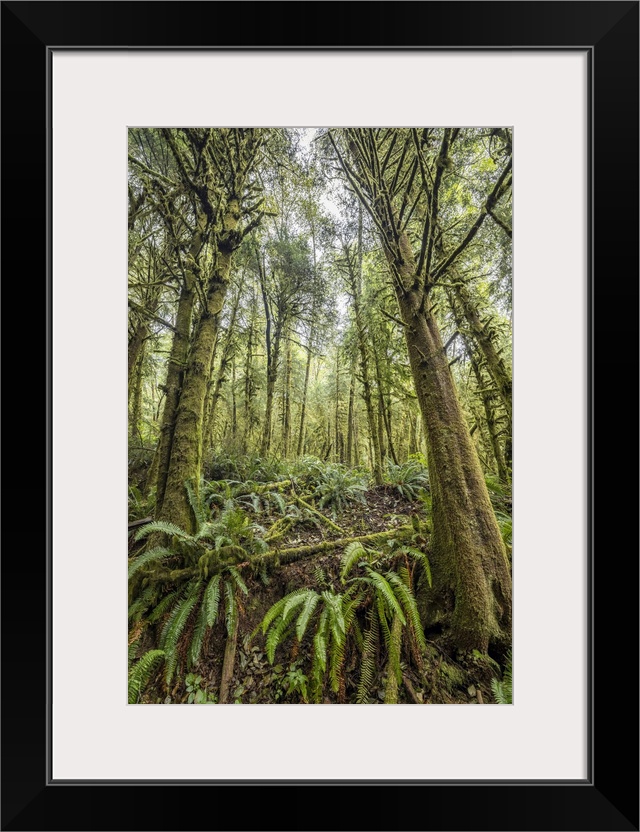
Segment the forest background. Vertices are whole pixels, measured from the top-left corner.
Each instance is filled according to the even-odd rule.
[[[511,138],[508,129],[387,129],[373,130],[160,129],[130,131],[129,228],[129,377],[131,697],[138,702],[149,681],[154,701],[402,701],[491,701],[509,697],[511,596],[510,558],[511,376]],[[255,665],[260,672],[239,674],[236,656]],[[256,626],[266,638],[265,656],[256,645]]]

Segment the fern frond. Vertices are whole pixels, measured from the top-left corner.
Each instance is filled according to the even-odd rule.
[[[302,609],[298,617],[296,628],[296,636],[299,642],[301,642],[312,615],[315,610],[320,599],[320,595],[316,592],[312,590],[309,590],[306,595]]]
[[[406,615],[408,621],[420,648],[424,652],[427,647],[424,635],[424,631],[415,598],[407,584],[396,573],[388,572],[387,577]]]
[[[147,617],[147,621],[151,624],[156,622],[164,615],[171,605],[176,599],[178,595],[182,594],[182,590],[175,590],[162,598]]]
[[[135,541],[142,540],[150,534],[155,532],[164,533],[172,536],[176,536],[182,539],[190,539],[191,535],[173,523],[162,521],[153,521],[140,529],[134,537]]]
[[[260,625],[263,634],[266,634],[267,630],[272,622],[281,614],[290,598],[301,593],[301,589],[297,589],[280,599],[273,605],[269,609],[266,613]]]
[[[212,627],[215,623],[218,615],[220,596],[220,587],[221,577],[219,574],[212,577],[208,584],[204,594],[203,605],[206,611],[206,622],[208,627]]]
[[[237,568],[233,566],[229,566],[227,570],[232,577],[234,582],[238,588],[246,596],[248,597],[249,591]]]
[[[402,635],[402,625],[398,617],[394,616],[391,627],[391,636],[389,645],[387,669],[387,678],[385,688],[385,704],[392,704],[397,703],[398,691],[398,687],[402,680],[401,659]]]
[[[128,612],[128,620],[138,621],[152,604],[158,589],[154,586],[148,586],[143,592],[129,607]]]
[[[402,546],[396,550],[395,554],[406,554],[411,556],[418,562],[426,576],[429,587],[432,587],[432,574],[429,559],[425,553],[415,548],[408,546]]]
[[[142,692],[148,681],[160,662],[165,656],[164,650],[150,650],[141,657],[138,662],[134,665],[129,673],[128,680],[128,703],[133,705],[137,703]]]
[[[205,598],[206,590],[205,591],[200,606],[188,653],[188,665],[191,670],[196,664],[199,658],[201,651],[205,633],[207,628],[207,606]]]
[[[343,584],[344,583],[347,575],[351,570],[354,564],[361,560],[366,559],[368,553],[360,541],[354,541],[347,546],[344,551],[341,559],[340,570],[340,578]]]
[[[313,641],[314,645],[314,664],[317,663],[317,667],[324,673],[327,665],[327,632],[329,620],[328,608],[324,607],[320,615]]]
[[[389,584],[383,575],[375,571],[367,566],[367,572],[371,581],[375,587],[377,592],[384,600],[390,612],[399,615],[403,625],[407,623],[402,609]]]
[[[340,643],[344,639],[346,632],[345,623],[342,608],[342,596],[326,590],[321,594],[326,606],[329,610],[329,619],[331,631],[333,632],[336,643]]]
[[[391,634],[388,621],[387,620],[387,612],[383,597],[379,594],[377,594],[375,599],[378,619],[382,630],[384,642],[388,651],[390,648]]]
[[[134,640],[136,641],[131,642],[128,646],[128,667],[130,671],[131,666],[135,658],[136,654],[139,644],[139,639]]]
[[[165,683],[169,685],[175,672],[178,660],[178,643],[190,614],[198,598],[200,586],[198,581],[184,600],[177,604],[175,610],[170,619],[170,623],[161,641],[161,647],[165,652]]]
[[[175,554],[165,547],[155,547],[130,561],[128,569],[128,578],[131,579],[142,567],[151,562],[158,560],[162,560]]]
[[[510,649],[507,654],[502,680],[492,679],[491,685],[497,704],[512,704],[512,653]]]
[[[282,618],[288,623],[291,619],[290,617],[293,610],[305,602],[306,597],[309,593],[315,591],[305,588],[300,588],[287,596],[287,601],[282,611]]]
[[[363,649],[361,663],[361,670],[357,694],[356,702],[361,704],[366,701],[369,691],[373,684],[375,678],[376,668],[376,656],[379,640],[379,633],[377,615],[369,613],[368,617],[369,621],[369,626],[365,634],[363,642]]]
[[[191,481],[186,481],[184,484],[188,496],[188,500],[199,528],[206,522],[206,516],[202,502],[195,490]]]
[[[270,663],[273,664],[275,657],[275,652],[278,646],[284,639],[289,627],[285,620],[281,617],[275,621],[275,622],[269,631],[266,641],[266,651],[267,657]]]

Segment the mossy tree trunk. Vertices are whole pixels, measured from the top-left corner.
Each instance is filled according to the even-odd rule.
[[[511,167],[510,160],[497,177],[483,205],[463,236],[443,242],[444,257],[433,258],[442,233],[439,218],[439,204],[444,173],[454,167],[450,153],[459,130],[446,128],[441,133],[439,150],[431,151],[433,135],[427,130],[405,130],[397,148],[397,133],[367,129],[345,129],[329,135],[339,161],[355,193],[372,218],[388,264],[390,282],[393,286],[402,318],[412,374],[425,432],[432,495],[433,517],[432,553],[434,577],[439,589],[453,593],[452,633],[458,647],[486,652],[491,641],[503,642],[508,636],[511,624],[511,576],[506,553],[475,449],[463,415],[429,295],[433,286],[472,242],[488,213],[504,192]],[[407,228],[406,210],[421,199],[423,208],[415,252]]]
[[[184,187],[197,205],[196,218],[204,217],[204,236],[210,261],[204,270],[204,264],[189,257],[187,265],[201,291],[201,309],[189,351],[176,413],[164,496],[159,514],[165,520],[172,522],[188,531],[194,531],[195,520],[184,484],[189,481],[197,494],[201,472],[204,414],[208,382],[220,315],[229,283],[233,256],[245,237],[262,220],[261,199],[256,197],[257,184],[248,185],[248,177],[258,158],[258,153],[264,139],[264,131],[257,129],[189,129],[177,131],[165,128],[161,131],[174,157]]]
[[[509,425],[508,432],[511,433],[512,407],[512,383],[511,374],[500,354],[493,337],[490,326],[482,320],[467,288],[457,281],[453,284],[455,296],[473,337],[484,357],[487,370],[494,382],[498,393],[509,419]]]
[[[193,288],[184,281],[181,286],[170,353],[167,368],[167,375],[164,386],[165,390],[165,399],[161,422],[157,453],[156,506],[156,516],[160,516],[163,504],[172,448],[176,414],[188,352],[191,326],[195,296]]]
[[[240,298],[240,291],[238,291],[232,303],[228,327],[221,354],[219,367],[212,386],[213,388],[211,396],[204,435],[205,443],[212,444],[214,437],[214,428],[216,421],[216,413],[227,371],[233,355],[234,347],[234,330]]]
[[[511,577],[505,549],[490,501],[480,464],[463,415],[435,317],[419,312],[419,304],[410,295],[399,297],[411,367],[425,430],[433,507],[433,564],[435,576],[454,593],[455,605],[452,625],[459,647],[486,651],[491,640],[499,640],[511,627]]]

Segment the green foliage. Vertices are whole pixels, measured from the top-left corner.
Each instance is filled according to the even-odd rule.
[[[360,675],[356,693],[356,702],[366,702],[375,680],[385,667],[395,680],[395,687],[387,685],[388,701],[397,701],[397,684],[401,679],[402,653],[421,656],[427,647],[414,593],[415,582],[420,574],[431,580],[429,563],[425,553],[413,547],[396,547],[387,552],[364,548],[358,540],[345,547],[340,563],[340,578],[345,590],[338,594],[330,586],[321,590],[305,587],[292,591],[271,606],[258,627],[266,637],[266,650],[268,661],[275,662],[277,649],[292,636],[300,646],[308,632],[312,631],[310,650],[309,694],[313,701],[321,701],[327,685],[334,694],[345,695],[345,658],[349,649],[359,652]]]
[[[174,555],[172,551],[165,547],[155,547],[134,558],[129,562],[128,573],[129,580],[143,567],[155,561],[162,561]]]
[[[358,502],[366,506],[367,477],[363,473],[340,464],[325,464],[320,480],[315,488],[314,495],[318,500],[318,504],[320,508],[330,507],[334,517],[345,508],[349,502]]]
[[[505,667],[502,676],[501,680],[494,678],[491,682],[492,691],[495,699],[498,704],[512,704],[512,654],[510,650],[507,655]]]
[[[316,702],[321,700],[324,680],[328,665],[327,658],[340,654],[346,637],[346,627],[342,604],[343,596],[326,589],[321,594],[312,589],[302,588],[290,593],[275,603],[266,613],[259,627],[266,636],[266,651],[269,662],[273,665],[277,648],[293,632],[298,643],[302,642],[312,619],[316,619],[315,631],[312,638],[311,687],[313,697]],[[332,687],[337,692],[338,677],[336,673],[330,682]]]
[[[129,487],[128,496],[128,518],[129,522],[140,520],[152,514],[155,506],[155,490],[146,497],[137,486],[133,485]]]
[[[368,607],[365,633],[362,646],[360,677],[356,702],[366,702],[375,677],[380,672],[377,663],[380,657],[380,633],[383,637],[382,643],[386,649],[387,676],[393,675],[397,683],[401,678],[401,654],[413,643],[421,656],[426,650],[426,643],[414,592],[414,588],[417,577],[414,570],[419,569],[431,581],[430,563],[424,553],[412,547],[401,546],[387,553],[374,550],[360,550],[345,551],[340,572],[342,582],[358,588],[360,596]],[[398,691],[388,680],[386,701],[394,701]],[[347,579],[357,562],[359,574]]]
[[[165,658],[165,652],[159,648],[155,650],[151,650],[144,654],[130,670],[128,680],[128,704],[137,704],[141,695],[150,678],[160,664],[161,660]]]
[[[512,517],[504,512],[496,511],[496,517],[505,546],[510,547],[512,546],[512,529],[513,531]]]
[[[304,703],[308,702],[308,678],[297,665],[291,665],[283,680],[283,686],[287,697],[291,698],[297,695],[301,698]]]
[[[208,704],[217,702],[217,696],[213,693],[208,691],[203,685],[203,681],[202,676],[190,673],[185,678],[185,686],[187,694],[187,704]]]
[[[237,566],[240,561],[248,560],[252,554],[264,550],[265,544],[258,534],[265,530],[250,521],[245,512],[230,501],[211,520],[204,500],[196,496],[194,489],[187,489],[194,514],[201,522],[194,535],[171,523],[156,521],[142,528],[136,536],[139,541],[156,532],[170,538],[166,546],[156,546],[131,559],[128,575],[138,581],[131,586],[139,591],[130,608],[131,620],[151,624],[162,621],[159,645],[165,659],[164,683],[169,687],[179,667],[185,663],[189,669],[196,667],[201,655],[206,634],[223,616],[228,634],[232,633],[238,614],[237,592],[247,597],[249,589]],[[183,584],[163,594],[153,572],[148,569],[168,559],[180,567],[170,574]]]
[[[416,500],[421,490],[429,488],[429,478],[427,468],[414,458],[400,465],[396,465],[388,460],[387,462],[386,479],[389,484],[396,488],[399,494],[407,500]]]

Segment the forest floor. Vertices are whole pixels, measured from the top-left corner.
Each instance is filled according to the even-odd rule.
[[[252,574],[249,569],[242,573],[249,593],[238,598],[239,628],[229,701],[239,704],[296,703],[304,701],[300,682],[309,671],[312,642],[311,634],[307,634],[300,645],[292,639],[278,646],[273,663],[268,660],[260,625],[268,609],[287,594],[304,587],[331,588],[340,586],[340,565],[344,545],[327,551],[319,551],[289,563],[281,563],[267,575]],[[440,625],[425,633],[427,651],[422,663],[404,661],[397,701],[401,703],[428,704],[494,704],[491,682],[497,673],[487,659],[453,651]],[[363,496],[365,502],[347,502],[338,512],[319,508],[314,509],[340,528],[340,532],[315,517],[308,516],[294,525],[278,542],[279,551],[399,529],[407,526],[415,515],[425,521],[424,502],[405,498],[391,484],[369,488]],[[160,673],[143,696],[141,702],[174,704],[186,702],[196,689],[203,691],[214,701],[220,684],[227,635],[223,626],[215,626],[205,635],[198,665],[189,676],[176,679],[169,691],[163,687]],[[351,702],[358,685],[361,656],[356,650],[348,650],[344,664],[344,682],[341,694],[324,692],[324,703]],[[385,674],[381,669],[371,688],[367,703],[382,703],[385,697]],[[273,513],[263,512],[258,520],[267,529],[281,517],[274,508]],[[131,534],[128,554],[134,556],[144,543],[135,543]],[[147,649],[153,647],[156,636],[150,630],[145,639]]]

